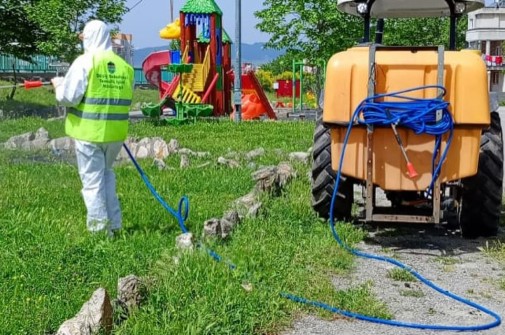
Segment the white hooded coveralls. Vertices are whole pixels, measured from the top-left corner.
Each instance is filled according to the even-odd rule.
[[[79,174],[83,185],[82,194],[87,210],[87,230],[94,232],[120,230],[122,222],[120,206],[116,192],[116,181],[112,166],[122,147],[123,142],[92,143],[75,139],[75,149]],[[56,99],[64,105],[74,107],[80,103],[87,89],[88,81],[88,76],[93,66],[93,53],[99,51],[108,51],[112,49],[109,29],[102,21],[94,20],[87,23],[83,31],[83,40],[84,54],[78,57],[71,65],[65,77],[55,81],[55,89]]]

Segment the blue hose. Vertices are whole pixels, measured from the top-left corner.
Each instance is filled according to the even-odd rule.
[[[422,283],[445,296],[476,309],[492,317],[494,321],[479,326],[433,325],[413,323],[376,318],[360,314],[342,310],[326,304],[285,293],[280,294],[286,298],[296,302],[303,303],[352,318],[375,323],[398,327],[431,330],[458,331],[479,331],[493,328],[501,325],[501,318],[498,314],[483,306],[443,289],[427,279],[410,267],[392,258],[366,253],[350,247],[342,240],[336,230],[334,214],[334,208],[341,178],[341,174],[346,148],[352,128],[356,124],[390,126],[392,122],[413,129],[417,134],[426,133],[436,136],[436,151],[438,150],[443,134],[450,132],[446,147],[441,157],[438,165],[434,168],[432,181],[430,185],[431,189],[445,159],[453,136],[454,123],[448,108],[448,103],[439,99],[418,99],[402,96],[401,94],[418,90],[423,90],[429,88],[435,88],[443,90],[445,95],[445,88],[438,86],[427,86],[407,90],[379,95],[365,99],[358,107],[354,113],[345,135],[330,207],[330,227],[334,238],[343,249],[359,257],[389,263],[409,272]],[[384,97],[393,97],[408,101],[382,102],[373,102]],[[437,122],[435,114],[439,110],[443,110],[443,119]],[[433,154],[433,162],[435,161],[437,153]],[[360,114],[364,115],[360,118]]]
[[[156,199],[177,221],[179,225],[180,229],[183,233],[189,233],[189,229],[187,228],[185,223],[188,218],[189,214],[189,200],[186,195],[180,198],[178,205],[178,210],[176,210],[169,205],[161,196],[156,190],[145,173],[136,160],[126,144],[123,144],[123,146],[144,182],[147,187],[151,193]],[[219,262],[222,262],[222,257],[211,249],[204,248],[208,254],[215,260]],[[232,263],[226,262],[230,269],[235,269],[236,266]],[[199,242],[197,247],[203,248],[203,247]]]
[[[445,88],[438,86],[427,86],[386,94],[378,95],[364,100],[354,113],[346,133],[330,207],[330,226],[334,238],[341,247],[356,256],[389,263],[408,271],[420,281],[436,291],[450,298],[481,311],[492,317],[494,321],[486,324],[475,326],[441,325],[431,325],[403,322],[372,317],[340,309],[321,302],[311,300],[288,293],[280,292],[281,296],[292,301],[316,307],[351,318],[386,325],[406,328],[469,332],[489,329],[499,326],[502,318],[496,313],[478,304],[445,290],[428,280],[411,268],[395,259],[366,253],[350,247],[342,241],[336,230],[333,212],[340,182],[342,167],[346,148],[352,128],[356,123],[369,126],[389,126],[393,123],[413,129],[416,134],[424,133],[434,135],[436,139],[435,148],[432,162],[433,168],[433,177],[428,190],[429,194],[445,160],[452,140],[454,124],[452,116],[448,110],[448,103],[439,99],[417,99],[404,96],[400,94],[431,88],[441,89],[445,95]],[[185,196],[180,199],[177,211],[170,207],[156,191],[146,175],[125,144],[125,149],[147,187],[153,195],[172,216],[176,218],[183,233],[189,232],[185,224],[189,214],[189,199]],[[449,132],[446,147],[440,158],[439,163],[435,166],[436,159],[443,135]],[[408,102],[378,102],[374,101],[386,97],[394,97]],[[206,249],[207,253],[216,261],[221,262],[223,257],[210,249]],[[436,119],[436,113],[439,109],[443,112],[441,121]],[[231,263],[226,263],[231,270],[237,269],[235,265]],[[204,247],[200,243],[198,247]]]
[[[188,233],[189,231],[185,224],[189,214],[189,201],[187,197],[183,196],[180,200],[178,204],[178,209],[177,211],[168,205],[162,197],[158,193],[150,182],[147,176],[142,169],[134,157],[126,144],[123,144],[123,146],[131,160],[135,166],[138,172],[151,193],[158,201],[178,222],[180,228],[183,233]]]

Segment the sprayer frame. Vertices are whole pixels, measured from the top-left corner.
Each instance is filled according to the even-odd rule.
[[[450,11],[449,47],[449,50],[456,50],[457,34],[457,19],[462,15],[457,13],[456,12],[456,8],[454,0],[445,0],[447,4]],[[371,34],[370,30],[371,20],[371,14],[372,8],[376,0],[363,1],[356,1],[356,3],[367,3],[366,11],[360,14],[364,21],[364,28],[363,43],[369,43]],[[382,43],[382,39],[384,26],[384,18],[379,18],[377,22],[376,36],[375,43],[380,44]]]

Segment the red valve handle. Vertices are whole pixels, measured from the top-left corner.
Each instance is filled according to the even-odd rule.
[[[416,178],[418,175],[417,171],[415,170],[414,165],[410,162],[408,163],[407,164],[407,168],[409,177],[412,179]]]

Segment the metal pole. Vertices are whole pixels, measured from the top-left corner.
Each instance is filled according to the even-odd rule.
[[[456,15],[452,14],[450,17],[450,33],[449,50],[453,51],[456,50],[456,46],[457,40],[456,42],[457,26],[457,19]]]
[[[295,113],[296,105],[296,60],[293,59],[292,70],[292,111],[293,115]]]
[[[174,22],[174,5],[173,0],[170,0],[170,4],[171,18],[171,22]]]
[[[304,78],[303,74],[305,61],[303,61],[300,67],[300,106],[299,110],[301,114],[303,110],[303,91],[304,87],[303,82]]]
[[[242,74],[241,43],[241,0],[236,0],[236,30],[235,34],[236,54],[235,74],[234,93],[235,115],[235,122],[241,122],[242,117],[241,112],[242,103],[241,105]]]

